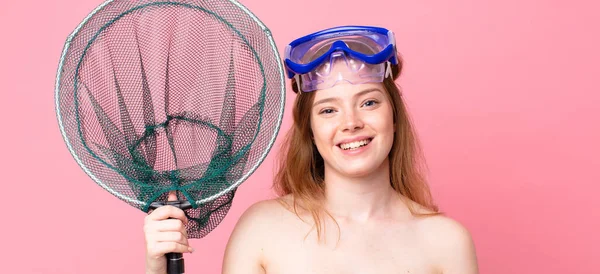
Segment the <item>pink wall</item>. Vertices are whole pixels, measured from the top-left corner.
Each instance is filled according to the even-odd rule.
[[[593,1],[527,1],[519,0],[489,1],[376,1],[320,0],[287,1],[241,0],[273,31],[280,53],[291,39],[322,28],[345,24],[372,24],[384,26],[396,32],[399,48],[406,61],[405,74],[401,81],[424,144],[431,171],[431,184],[437,201],[443,210],[470,228],[475,240],[482,274],[520,273],[599,273],[600,263],[598,259],[600,200],[595,197],[600,184],[600,123],[599,112],[600,20],[597,15],[600,5]],[[3,97],[0,101],[1,132],[2,200],[0,244],[1,273],[142,273],[144,268],[143,213],[124,204],[94,184],[75,163],[63,142],[55,117],[53,95],[56,70],[65,38],[101,0],[16,1],[2,0],[0,4],[0,77]],[[225,243],[238,217],[251,203],[270,196],[273,150],[263,166],[241,187],[231,211],[222,224],[205,239],[191,241],[197,252],[186,257],[188,273],[219,273]],[[283,131],[289,127],[290,113],[287,108]],[[288,107],[294,97],[290,90]]]

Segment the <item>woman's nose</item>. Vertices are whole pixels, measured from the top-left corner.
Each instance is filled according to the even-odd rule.
[[[356,112],[351,111],[343,114],[343,121],[342,126],[344,131],[354,131],[363,127],[363,123],[360,117]]]

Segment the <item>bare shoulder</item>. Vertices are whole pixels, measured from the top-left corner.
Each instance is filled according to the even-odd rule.
[[[239,220],[238,224],[243,224],[247,222],[253,222],[257,221],[264,222],[272,222],[277,221],[280,216],[284,213],[285,209],[281,199],[270,199],[257,202],[250,206],[242,215]]]
[[[240,217],[237,222],[232,234],[232,238],[244,236],[245,240],[252,239],[261,240],[261,235],[268,235],[268,229],[278,222],[283,216],[286,210],[279,199],[270,199],[257,202],[248,207]]]
[[[419,231],[431,241],[439,247],[444,246],[457,247],[472,244],[471,234],[465,226],[459,222],[442,214],[438,215],[421,218],[418,222]]]
[[[240,217],[234,229],[232,237],[239,235],[244,235],[244,237],[250,237],[254,239],[259,239],[263,236],[268,237],[272,235],[272,231],[281,225],[290,223],[290,218],[295,217],[294,213],[301,213],[302,211],[300,207],[294,208],[294,201],[291,195],[287,195],[282,197],[260,201],[253,204],[245,210],[245,211]]]
[[[283,215],[285,210],[278,200],[272,199],[257,202],[249,207],[239,218],[231,234],[228,242],[226,248],[223,261],[223,273],[229,274],[248,273],[256,274],[260,273],[264,273],[264,253],[265,245],[274,225],[278,222]]]
[[[460,247],[468,247],[473,245],[472,237],[468,229],[461,223],[441,213],[435,214],[437,213],[409,199],[404,199],[405,203],[409,203],[417,214],[422,214],[422,216],[414,216],[414,222],[417,227],[416,227],[423,237],[428,239],[431,243],[436,245],[438,248],[446,246],[451,248]]]
[[[463,224],[449,217],[440,214],[438,215],[420,218],[417,222],[417,227],[420,234],[435,263],[437,264],[444,274],[478,274],[478,269],[475,246],[470,232]]]

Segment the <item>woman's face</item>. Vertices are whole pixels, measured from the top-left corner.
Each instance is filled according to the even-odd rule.
[[[326,174],[333,172],[346,177],[357,177],[366,176],[379,171],[383,164],[388,164],[388,156],[394,140],[394,128],[392,107],[382,83],[368,83],[359,85],[339,84],[327,89],[316,90],[311,111],[311,127],[315,144],[325,163]]]

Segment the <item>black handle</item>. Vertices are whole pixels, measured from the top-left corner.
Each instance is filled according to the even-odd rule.
[[[181,253],[168,253],[166,254],[167,264],[167,274],[183,274],[185,273],[184,264],[183,254]]]
[[[187,201],[168,201],[166,202],[152,202],[149,207],[149,208],[153,210],[158,208],[159,207],[167,205],[171,205],[179,208],[183,210],[186,210],[192,208],[192,205]]]

